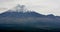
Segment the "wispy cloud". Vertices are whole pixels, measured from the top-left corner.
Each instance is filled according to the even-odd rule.
[[[0,8],[0,10],[4,10],[8,8]]]

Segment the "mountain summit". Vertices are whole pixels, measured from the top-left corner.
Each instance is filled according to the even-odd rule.
[[[31,11],[25,8],[25,5],[17,5],[17,6],[1,14],[0,16],[5,17],[20,17],[18,18],[22,17],[26,18],[27,17],[43,17],[43,15],[38,13],[34,11]]]

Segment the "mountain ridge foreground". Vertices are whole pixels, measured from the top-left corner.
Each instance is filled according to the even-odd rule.
[[[33,11],[29,11],[23,12],[25,8],[24,9],[24,4],[22,7],[18,5],[16,8],[19,8],[15,10],[17,11],[9,10],[1,14],[0,15],[0,30],[3,31],[9,32],[10,31],[16,31],[29,32],[60,32],[59,29],[60,31],[60,16],[55,16],[51,14],[52,15],[45,15],[39,14]],[[18,11],[19,11],[19,12],[18,13]]]

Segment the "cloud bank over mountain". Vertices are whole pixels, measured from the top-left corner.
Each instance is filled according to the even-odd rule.
[[[60,16],[59,12],[60,14],[60,0],[0,0],[0,9],[1,7],[10,9],[11,8],[15,6],[16,6],[16,4],[26,5],[28,9],[33,10],[39,13],[46,14],[52,14]],[[6,10],[5,9],[5,11],[6,11]]]

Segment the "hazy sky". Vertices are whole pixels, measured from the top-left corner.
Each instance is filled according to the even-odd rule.
[[[52,14],[60,16],[60,0],[0,0],[0,12],[4,12],[5,11],[9,8],[9,9],[17,5],[17,4],[26,5],[27,8],[35,11],[42,14]]]

